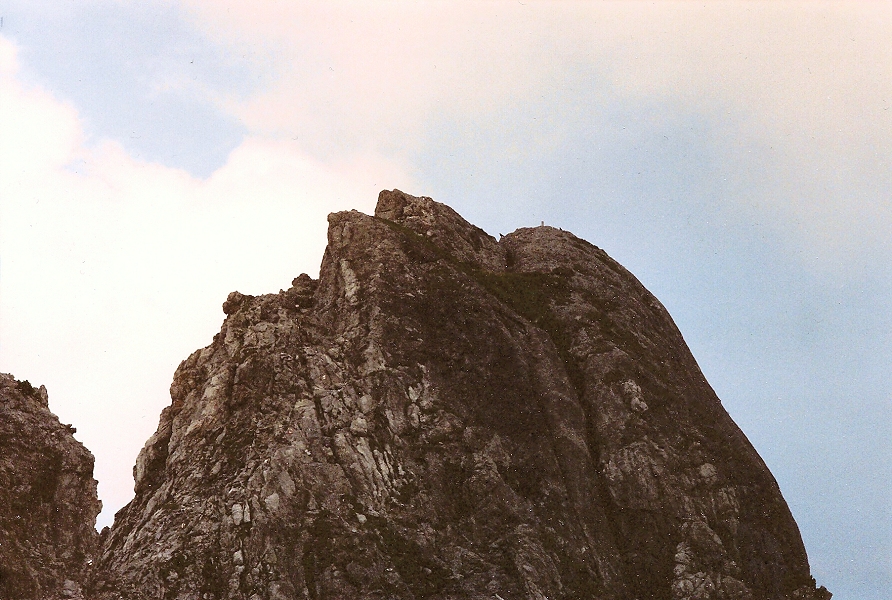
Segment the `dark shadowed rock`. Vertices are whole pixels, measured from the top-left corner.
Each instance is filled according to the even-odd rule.
[[[569,233],[548,227],[521,229],[498,242],[440,203],[385,190],[373,217],[353,211],[329,215],[329,242],[317,282],[302,274],[286,292],[255,297],[232,293],[225,303],[226,321],[213,343],[182,362],[171,386],[172,401],[136,462],[134,500],[120,511],[104,543],[92,590],[97,598],[242,599],[437,598],[769,599],[830,597],[814,586],[798,530],[769,470],[721,406],[665,309],[635,278],[602,251]]]
[[[44,600],[80,597],[80,589],[88,563],[95,551],[98,537],[94,527],[101,505],[96,496],[96,482],[93,478],[93,455],[73,438],[74,428],[61,423],[49,410],[47,391],[43,386],[35,390],[28,381],[17,382],[10,374],[0,374],[0,598],[12,600]]]

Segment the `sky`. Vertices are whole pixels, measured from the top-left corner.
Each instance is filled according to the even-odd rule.
[[[397,188],[444,202],[493,235],[544,222],[573,232],[601,247],[635,274],[668,308],[715,391],[772,470],[801,530],[815,578],[841,599],[884,600],[892,586],[892,49],[892,3],[628,2],[334,2],[190,0],[0,0],[0,370],[48,388],[51,408],[95,455],[103,527],[132,496],[132,468],[137,452],[155,429],[177,364],[211,341],[224,319],[221,305],[230,291],[276,293],[302,272],[317,276],[325,242],[327,213],[348,208],[372,212],[379,190]]]

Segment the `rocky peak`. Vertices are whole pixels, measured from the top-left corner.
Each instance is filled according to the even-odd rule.
[[[374,216],[407,228],[413,232],[425,238],[438,248],[445,251],[455,260],[468,263],[487,270],[499,271],[505,269],[505,252],[494,238],[481,229],[467,222],[451,208],[427,197],[414,197],[398,190],[380,192]]]
[[[62,425],[48,407],[48,393],[43,385],[36,389],[27,381],[18,381],[10,374],[0,374],[0,508],[0,597],[19,600],[48,600],[79,597],[81,584],[96,549],[97,535],[94,525],[101,506],[96,494],[96,482],[93,478],[93,457],[73,436],[75,429],[69,425]]]
[[[136,462],[136,498],[118,514],[104,544],[90,590],[97,600],[159,598],[329,599],[342,598],[473,598],[752,599],[827,598],[811,578],[799,532],[770,472],[714,395],[666,310],[636,279],[601,250],[567,232],[549,227],[522,229],[497,241],[444,205],[394,190],[381,193],[374,217],[353,211],[329,215],[329,240],[317,282],[302,274],[287,291],[255,297],[234,293],[224,302],[226,321],[211,345],[192,354],[175,372],[170,403]]]

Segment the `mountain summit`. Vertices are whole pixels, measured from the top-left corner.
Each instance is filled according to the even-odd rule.
[[[525,228],[496,240],[443,204],[395,190],[381,192],[374,217],[353,211],[329,215],[328,243],[318,281],[301,274],[287,291],[255,297],[232,292],[223,305],[227,318],[212,344],[192,354],[178,368],[157,430],[140,453],[134,469],[135,497],[104,534],[87,596],[99,599],[478,599],[827,599],[829,594],[812,580],[799,531],[772,475],[709,386],[667,311],[634,277],[598,247],[553,227]]]

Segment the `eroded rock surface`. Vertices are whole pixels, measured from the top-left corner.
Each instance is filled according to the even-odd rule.
[[[771,474],[710,388],[665,309],[636,279],[601,250],[567,232],[548,227],[522,229],[497,241],[442,204],[394,191],[381,193],[375,217],[349,211],[330,215],[329,240],[318,282],[302,274],[288,291],[253,298],[234,292],[225,302],[226,321],[213,343],[182,362],[171,386],[172,401],[134,468],[136,495],[106,535],[91,592],[98,598],[241,599],[439,598],[768,599],[830,597],[814,586],[799,532]]]
[[[48,395],[44,385],[35,390],[28,381],[18,381],[9,374],[0,374],[0,598],[12,600],[45,600],[81,597],[81,584],[95,550],[98,537],[94,527],[100,509],[93,472],[94,457],[73,436],[74,428],[61,424],[48,407]]]

